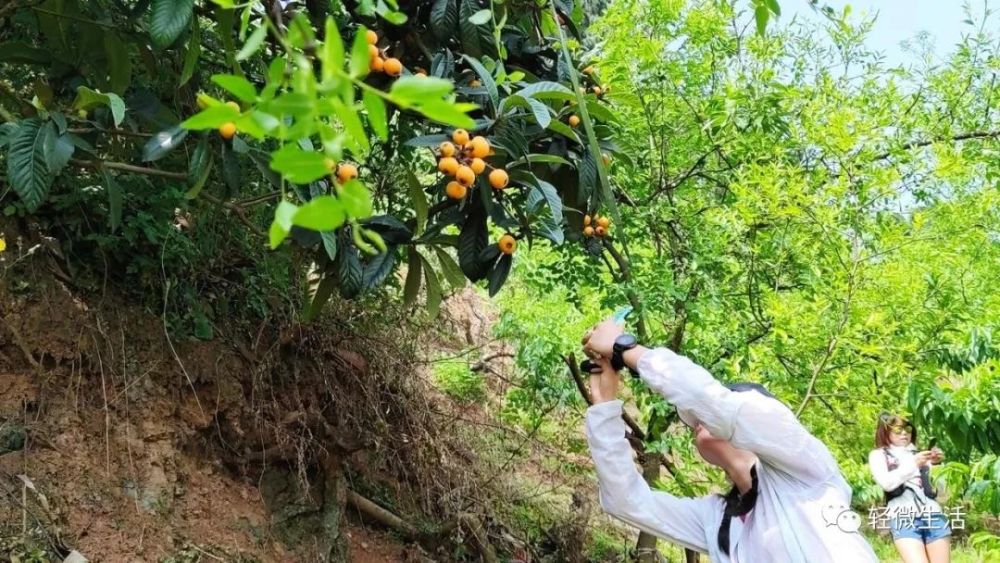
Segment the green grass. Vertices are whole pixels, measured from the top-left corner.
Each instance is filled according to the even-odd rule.
[[[486,396],[486,389],[482,375],[471,370],[468,363],[463,360],[447,360],[437,362],[433,368],[433,376],[438,387],[449,396],[460,402],[482,402]]]

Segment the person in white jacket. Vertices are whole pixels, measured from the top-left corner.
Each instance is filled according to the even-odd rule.
[[[932,464],[940,462],[945,454],[937,447],[921,451],[916,447],[917,430],[909,421],[896,415],[882,413],[877,424],[875,436],[875,449],[869,453],[869,464],[873,477],[886,493],[886,511],[894,543],[904,563],[948,563],[950,559],[950,526],[939,503],[935,500],[936,492],[931,486],[929,472]]]
[[[593,403],[586,413],[586,431],[599,482],[600,505],[607,513],[637,528],[684,547],[708,554],[712,562],[755,563],[779,562],[824,563],[874,562],[877,557],[860,532],[861,517],[850,510],[851,491],[829,450],[800,424],[792,412],[758,385],[744,384],[727,388],[694,362],[665,348],[648,349],[635,343],[634,337],[623,335],[621,326],[610,320],[600,323],[583,338],[584,350],[602,368],[590,378]],[[622,417],[622,401],[615,398],[620,384],[617,370],[625,366],[637,371],[642,380],[676,407],[680,420],[693,429],[697,450],[707,462],[723,469],[734,486],[728,495],[708,495],[696,498],[680,498],[665,492],[651,490],[635,466]]]

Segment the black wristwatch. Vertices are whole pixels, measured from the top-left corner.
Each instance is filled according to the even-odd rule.
[[[612,355],[610,361],[612,367],[617,371],[622,370],[625,366],[625,362],[623,356],[624,352],[636,347],[638,343],[635,337],[629,334],[621,334],[616,339],[613,346]]]

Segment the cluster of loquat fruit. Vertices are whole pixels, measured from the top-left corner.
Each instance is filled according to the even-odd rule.
[[[399,59],[391,57],[385,58],[385,49],[381,49],[377,46],[379,39],[378,33],[369,29],[366,33],[366,40],[368,44],[369,56],[370,62],[369,67],[371,72],[383,72],[388,75],[396,78],[402,74],[403,66]]]
[[[583,225],[584,225],[583,232],[585,237],[589,237],[596,236],[601,238],[606,237],[609,231],[611,222],[609,218],[604,216],[596,215],[592,218],[589,214],[584,216]]]
[[[476,177],[484,172],[489,166],[484,159],[491,154],[492,147],[487,139],[481,136],[470,137],[469,133],[463,129],[458,129],[453,132],[451,137],[452,141],[445,141],[439,145],[437,169],[444,174],[455,178],[447,184],[446,194],[449,198],[459,200],[465,197],[469,188],[474,184]],[[508,185],[509,179],[507,172],[500,168],[494,168],[488,175],[489,184],[495,189],[503,189]]]

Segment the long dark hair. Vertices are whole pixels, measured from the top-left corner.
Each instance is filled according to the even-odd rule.
[[[717,536],[718,545],[722,552],[729,554],[730,546],[730,524],[733,516],[742,516],[754,508],[758,495],[758,477],[756,463],[751,469],[752,486],[746,493],[741,495],[735,484],[729,492],[722,496],[725,502],[724,512]],[[750,382],[737,382],[739,383],[724,384],[726,388],[734,392],[746,392],[755,391],[771,399],[778,400],[763,385]]]

